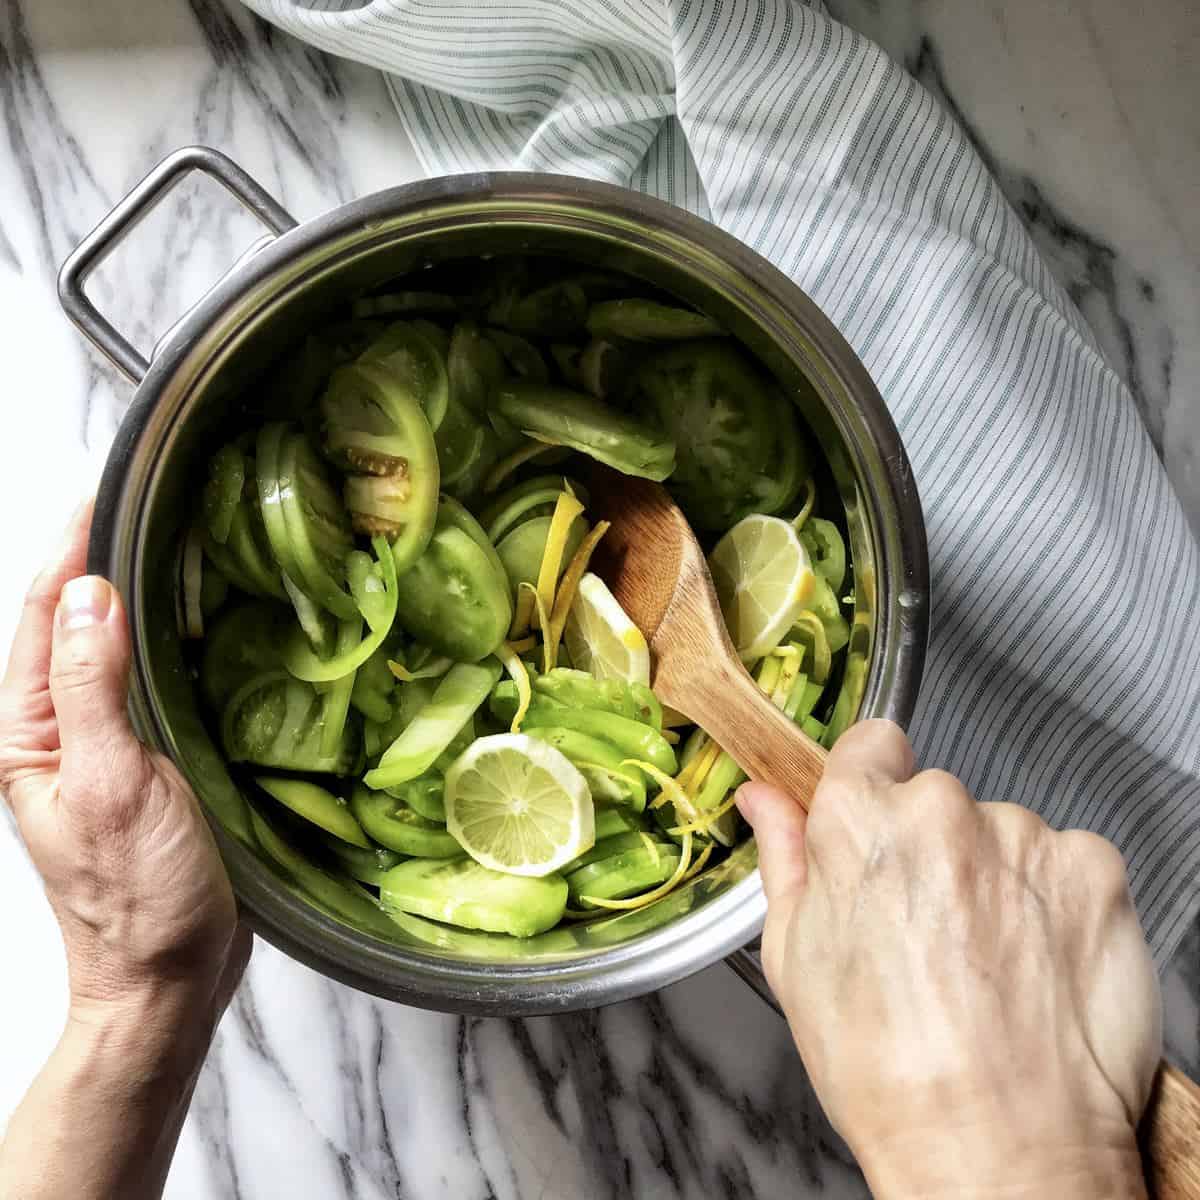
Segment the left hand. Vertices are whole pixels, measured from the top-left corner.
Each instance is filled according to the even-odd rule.
[[[203,1046],[241,976],[250,952],[250,934],[238,926],[234,897],[197,799],[173,764],[137,741],[126,712],[130,643],[122,598],[104,578],[84,576],[91,504],[76,513],[57,557],[38,577],[29,591],[0,692],[0,780],[64,936],[69,971],[71,1020],[88,1025],[131,1025],[145,1035],[157,1030],[170,1039],[173,1026],[186,1021]]]

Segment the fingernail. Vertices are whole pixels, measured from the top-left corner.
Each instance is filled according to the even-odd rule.
[[[111,608],[111,586],[105,579],[95,576],[83,576],[68,581],[61,590],[58,612],[59,627],[65,631],[79,630],[101,623],[106,619]]]

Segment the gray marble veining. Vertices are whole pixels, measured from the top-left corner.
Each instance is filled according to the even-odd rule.
[[[271,1196],[486,1200],[605,1200],[609,1197],[862,1197],[866,1191],[847,1151],[822,1116],[781,1021],[721,966],[652,997],[593,1013],[518,1021],[468,1019],[409,1010],[345,990],[260,943],[245,984],[222,1025],[200,1082],[168,1188],[171,1200],[263,1200]],[[219,0],[168,0],[150,7],[125,0],[12,1],[0,10],[0,324],[6,334],[6,402],[1,413],[0,474],[6,500],[40,498],[6,528],[8,571],[0,588],[0,634],[6,643],[23,587],[75,496],[89,486],[131,392],[126,382],[85,348],[59,315],[53,287],[58,263],[102,213],[168,150],[195,140],[219,147],[246,166],[299,218],[420,173],[376,73],[317,53]],[[1171,75],[1170,56],[1148,57],[1171,40],[1197,36],[1187,0],[1173,0],[1121,51],[1127,25],[1110,0],[1081,0],[1037,43],[1044,6],[829,0],[832,11],[883,42],[961,117],[1142,404],[1148,427],[1196,521],[1200,516],[1196,475],[1200,313],[1194,198],[1200,153],[1169,87],[1127,88],[1139,62]],[[250,219],[210,185],[183,187],[93,281],[96,299],[144,350],[258,233]],[[22,915],[5,946],[23,986],[6,990],[0,1024],[0,1116],[10,1111],[58,1033],[65,985],[56,930],[33,872],[7,826],[0,836],[0,895]],[[1164,985],[1169,1050],[1194,1071],[1200,1069],[1200,927],[1182,945]],[[58,476],[75,487],[48,489],[36,445],[53,446]],[[1080,106],[1061,114],[1054,106],[1074,87]]]

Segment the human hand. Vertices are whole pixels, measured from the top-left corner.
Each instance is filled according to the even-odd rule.
[[[1111,844],[1087,832],[1054,832],[1034,814],[1014,804],[976,804],[956,778],[937,771],[914,774],[912,750],[900,730],[889,722],[869,721],[849,729],[834,749],[808,815],[780,791],[757,783],[742,788],[738,805],[755,830],[768,909],[763,939],[763,965],[827,1115],[856,1155],[876,1196],[1128,1197],[1145,1195],[1134,1130],[1147,1100],[1161,1050],[1161,1012],[1157,980],[1131,900],[1121,856]]]
[[[28,595],[0,693],[0,779],[63,934],[69,970],[70,1022],[124,1034],[141,1046],[152,1045],[158,1032],[165,1042],[206,1044],[211,1030],[237,984],[250,952],[250,934],[238,929],[235,902],[207,824],[189,787],[169,760],[146,749],[134,736],[125,708],[131,645],[120,595],[104,579],[84,576],[91,505],[76,513],[55,561],[36,579]]]

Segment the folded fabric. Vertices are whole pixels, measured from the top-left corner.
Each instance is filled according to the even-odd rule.
[[[1088,327],[1046,267],[961,129],[919,84],[872,43],[800,0],[529,0],[492,7],[474,0],[245,0],[261,16],[322,48],[386,70],[402,121],[430,174],[516,167],[597,178],[648,191],[710,219],[770,259],[814,298],[857,351],[887,402],[911,456],[928,524],[934,593],[930,653],[912,734],[921,763],[954,771],[981,797],[1021,801],[1056,826],[1083,826],[1112,838],[1125,852],[1140,913],[1160,964],[1168,958],[1200,901],[1200,565],[1197,548],[1127,390],[1100,354]]]

